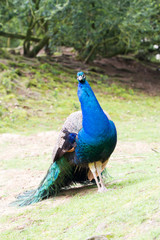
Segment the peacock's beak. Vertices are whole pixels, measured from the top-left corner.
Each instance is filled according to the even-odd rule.
[[[77,76],[77,80],[82,83],[83,82],[85,82],[86,78],[84,75],[79,75],[81,76]]]
[[[84,76],[78,76],[78,81],[82,81],[83,77]]]

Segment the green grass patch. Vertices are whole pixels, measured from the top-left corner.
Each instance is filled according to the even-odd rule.
[[[2,63],[3,70],[0,74],[0,133],[7,132],[21,133],[25,134],[35,132],[56,129],[61,126],[65,118],[72,112],[80,109],[80,106],[77,95],[77,85],[76,74],[74,71],[63,68],[61,65],[53,63],[41,63],[37,60],[31,61],[22,57],[13,60],[8,60],[8,65]],[[128,139],[133,140],[140,140],[149,139],[146,141],[158,141],[157,130],[160,126],[158,119],[160,118],[160,97],[157,96],[153,97],[149,96],[119,84],[110,83],[107,75],[93,73],[92,71],[87,73],[87,78],[104,110],[108,112],[118,127],[118,131],[119,139],[123,140]]]
[[[64,202],[57,205],[56,202],[59,197],[38,203],[31,207],[23,208],[20,213],[7,215],[1,218],[0,222],[4,228],[8,225],[8,228],[1,233],[1,239],[58,239],[71,239],[80,240],[95,235],[104,235],[108,236],[108,239],[133,239],[137,240],[148,239],[158,239],[160,235],[160,231],[157,225],[160,223],[159,206],[159,183],[160,179],[159,164],[159,156],[155,153],[148,155],[138,162],[132,162],[128,159],[120,165],[113,161],[109,164],[111,169],[109,171],[113,178],[108,180],[108,192],[99,195],[94,187],[88,187],[83,190],[75,192],[68,192],[69,200],[64,198]]]

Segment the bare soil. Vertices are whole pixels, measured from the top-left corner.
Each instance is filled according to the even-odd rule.
[[[160,63],[143,62],[139,61],[131,56],[119,56],[106,59],[107,58],[102,58],[94,60],[94,62],[90,64],[85,64],[77,60],[75,55],[66,49],[63,52],[62,56],[55,57],[53,56],[50,61],[60,62],[61,65],[66,67],[70,69],[75,69],[76,71],[83,70],[84,72],[89,70],[95,72],[100,73],[107,74],[109,78],[107,81],[110,83],[114,82],[118,82],[129,87],[130,88],[137,89],[146,93],[150,95],[160,95]]]

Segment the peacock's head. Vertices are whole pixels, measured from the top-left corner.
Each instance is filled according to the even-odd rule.
[[[77,79],[80,83],[84,83],[86,79],[86,78],[83,72],[78,72],[77,75]]]

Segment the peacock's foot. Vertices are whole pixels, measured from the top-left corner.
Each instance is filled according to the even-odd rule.
[[[98,193],[103,193],[108,191],[106,187],[104,186],[102,186],[102,187],[98,189]]]

